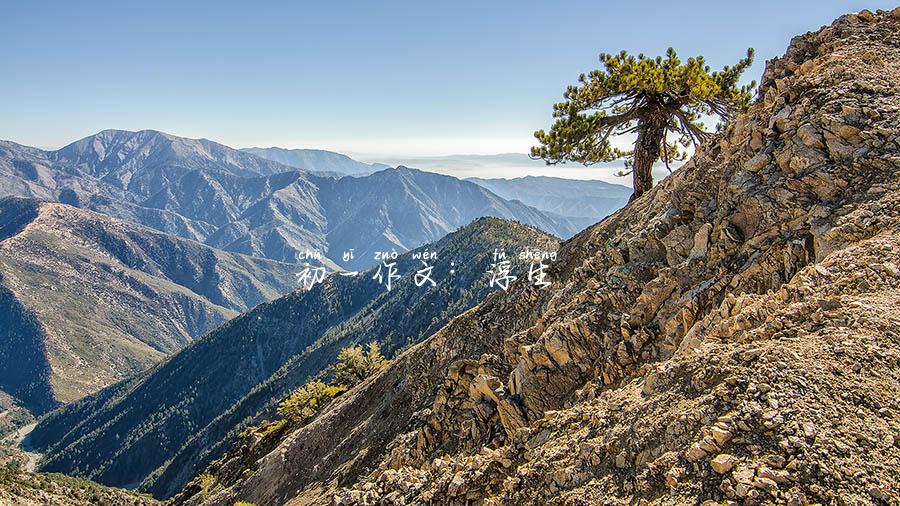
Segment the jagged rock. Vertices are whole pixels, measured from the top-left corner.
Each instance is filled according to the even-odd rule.
[[[710,234],[712,227],[709,223],[704,223],[699,229],[694,236],[693,245],[690,254],[690,259],[696,259],[704,257],[707,254]]]
[[[728,454],[719,454],[709,462],[711,467],[716,473],[723,474],[729,472],[733,468],[737,461],[737,458]]]
[[[757,172],[761,170],[767,166],[770,162],[770,158],[767,154],[763,153],[758,153],[744,164],[744,169],[750,172]]]
[[[721,447],[725,445],[732,437],[731,432],[721,428],[717,427],[713,427],[712,431],[711,431],[713,439],[715,440],[716,444]]]

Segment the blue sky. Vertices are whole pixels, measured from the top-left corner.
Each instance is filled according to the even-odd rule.
[[[893,7],[890,2],[826,1],[702,2],[502,2],[498,1],[408,2],[90,2],[3,1],[0,13],[0,138],[43,147],[57,147],[105,128],[155,129],[190,137],[205,137],[237,147],[256,145],[334,149],[367,157],[464,153],[525,152],[532,143],[532,131],[549,126],[551,105],[580,72],[596,67],[599,51],[659,54],[672,45],[683,57],[702,53],[715,68],[738,60],[749,46],[757,48],[757,62],[746,77],[758,80],[765,59],[782,54],[792,35],[816,29],[844,12]]]

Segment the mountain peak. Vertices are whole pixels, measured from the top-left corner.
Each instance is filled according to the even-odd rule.
[[[88,136],[81,140],[96,138],[104,138],[108,139],[137,137],[148,138],[160,137],[170,141],[174,141],[178,140],[185,141],[208,142],[214,142],[204,138],[195,138],[179,136],[166,132],[160,130],[152,129],[130,130],[109,128]]]
[[[246,153],[206,139],[193,139],[176,136],[155,130],[132,131],[108,129],[74,142],[48,155],[55,164],[72,168],[124,190],[137,193],[146,198],[160,190],[160,184],[176,181],[188,172],[198,170],[229,174],[241,177],[267,176],[297,170],[290,167]]]

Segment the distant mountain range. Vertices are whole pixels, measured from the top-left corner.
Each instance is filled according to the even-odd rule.
[[[277,147],[263,148],[254,147],[240,149],[242,151],[295,168],[319,172],[332,173],[340,176],[349,175],[358,176],[371,174],[391,167],[387,164],[377,163],[371,164],[357,161],[343,154],[330,151],[314,149],[289,149]]]
[[[144,482],[142,488],[162,497],[174,494],[212,459],[220,456],[243,427],[271,409],[271,405],[310,378],[324,375],[341,347],[376,340],[388,356],[423,339],[497,289],[489,285],[488,271],[495,248],[507,252],[514,258],[522,250],[556,251],[557,240],[531,227],[487,217],[418,250],[397,257],[398,273],[404,275],[389,292],[373,278],[373,272],[351,277],[333,275],[307,292],[295,292],[232,320],[149,371],[68,406],[46,417],[31,434],[30,443],[47,452],[42,469],[85,475],[107,484],[123,485]],[[431,275],[436,285],[415,286],[413,273],[423,265],[414,255],[423,251],[436,252]],[[515,261],[517,269],[527,269],[528,262]]]
[[[488,189],[502,198],[509,200],[518,200],[551,216],[565,217],[574,223],[580,230],[596,223],[625,205],[632,194],[632,188],[597,180],[575,180],[543,176],[527,176],[513,179],[493,179],[471,178],[465,179]]]
[[[565,238],[572,235],[579,227],[564,217],[547,215],[524,204],[503,199],[483,187],[456,178],[405,168],[385,169],[363,177],[338,178],[292,167],[206,140],[185,139],[154,131],[134,132],[107,130],[55,151],[45,151],[5,141],[0,142],[0,195],[15,195],[54,200],[120,218],[226,250],[286,262],[298,262],[298,256],[308,251],[321,252],[323,265],[356,270],[373,266],[373,251],[405,251],[436,240],[481,216],[494,216],[520,221]],[[355,250],[353,259],[343,260],[344,251]]]
[[[145,369],[239,313],[295,289],[297,266],[223,251],[140,226],[65,205],[15,197],[0,198],[0,389],[10,394],[37,415],[62,402],[69,402]]]
[[[456,154],[432,156],[377,156],[377,161],[391,165],[406,165],[429,171],[452,175],[464,179],[475,177],[486,177],[510,179],[521,177],[525,175],[546,176],[563,179],[582,180],[601,180],[614,184],[630,185],[630,178],[618,175],[625,169],[624,162],[620,160],[593,164],[589,166],[571,162],[550,167],[542,160],[531,158],[527,153],[500,153],[498,154]],[[654,179],[659,182],[670,174],[662,162],[657,162],[653,169]],[[673,169],[681,164],[672,164]],[[375,159],[373,155],[365,157]]]
[[[598,180],[587,180],[545,176],[526,176],[514,178],[488,178],[470,177],[463,179],[477,184],[506,200],[517,200],[563,222],[568,221],[575,229],[580,230],[599,221],[624,205],[632,194],[631,187]],[[391,167],[382,163],[363,163],[342,154],[324,150],[306,149],[271,148],[245,148],[241,150],[292,167],[339,175],[365,176]],[[465,166],[473,173],[507,167],[535,166],[543,164],[523,154],[510,153],[497,155],[455,155],[432,157],[411,158],[404,164],[418,167],[436,169]],[[581,168],[586,173],[593,169]]]

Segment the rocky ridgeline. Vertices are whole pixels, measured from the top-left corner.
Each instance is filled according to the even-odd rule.
[[[407,504],[629,504],[764,503],[897,504],[900,496],[900,252],[900,11],[845,15],[828,28],[793,39],[786,55],[768,64],[756,104],[682,168],[625,209],[564,244],[551,274],[557,285],[540,291],[521,283],[493,296],[395,359],[382,372],[344,395],[311,423],[288,437],[280,446],[208,496],[186,498],[187,503],[230,504],[236,500],[270,503]]]
[[[420,429],[399,437],[378,470],[334,496],[339,504],[467,503],[670,504],[700,501],[859,504],[900,502],[900,282],[900,9],[890,12],[848,14],[820,31],[795,38],[784,57],[768,63],[756,104],[690,162],[646,196],[563,247],[566,288],[550,297],[534,325],[509,337],[493,353],[454,362]]]

